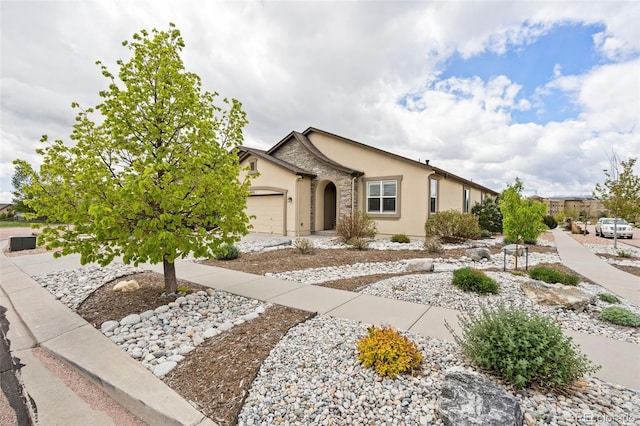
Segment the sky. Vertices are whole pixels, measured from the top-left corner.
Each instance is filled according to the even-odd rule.
[[[42,160],[35,150],[42,135],[68,142],[76,112],[71,107],[72,101],[89,108],[101,102],[97,93],[108,85],[95,62],[100,60],[116,73],[118,59],[128,60],[130,51],[121,45],[141,29],[167,30],[172,21],[182,33],[186,46],[181,55],[188,70],[201,76],[203,89],[241,101],[250,123],[244,128],[244,145],[267,150],[291,132],[314,127],[416,160],[424,161],[499,192],[518,177],[524,184],[524,195],[551,196],[590,196],[596,184],[603,182],[613,156],[625,160],[640,155],[640,2],[636,1],[267,1],[216,1],[0,0],[0,202],[11,202],[13,159],[23,159],[38,167]]]

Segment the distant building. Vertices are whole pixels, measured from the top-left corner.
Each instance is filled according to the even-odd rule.
[[[530,198],[545,204],[547,208],[547,214],[552,216],[562,212],[566,215],[587,218],[594,218],[601,217],[605,212],[604,206],[600,200],[589,198],[545,198],[537,196],[532,196]]]
[[[0,214],[7,213],[10,211],[13,204],[0,204]]]

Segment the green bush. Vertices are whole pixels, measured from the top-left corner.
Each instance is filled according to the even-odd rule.
[[[369,246],[369,242],[368,239],[364,238],[351,238],[347,243],[357,250],[367,250]]]
[[[482,271],[472,268],[466,267],[454,271],[452,284],[464,291],[472,291],[483,294],[486,293],[498,293],[499,286],[497,282],[489,277]]]
[[[314,254],[315,252],[315,248],[313,244],[309,239],[303,238],[299,238],[294,241],[294,246],[297,251],[302,254]]]
[[[617,252],[617,256],[619,257],[626,258],[632,258],[632,257],[631,253],[627,252],[623,250],[621,250]]]
[[[427,238],[424,243],[423,246],[426,251],[430,253],[440,253],[444,250],[440,241],[436,238]]]
[[[453,335],[464,354],[470,358],[475,365],[521,388],[534,385],[546,388],[562,388],[589,373],[595,372],[599,368],[591,363],[586,356],[580,353],[570,337],[564,336],[558,323],[549,318],[530,313],[522,309],[501,307],[494,311],[483,308],[481,314],[466,313],[458,317],[462,332],[462,336]]]
[[[216,259],[221,260],[232,260],[238,258],[240,254],[239,249],[234,245],[226,244],[221,248],[222,252],[216,255]]]
[[[640,327],[640,315],[637,314],[625,308],[620,307],[616,306],[610,306],[603,309],[599,317],[602,320],[610,322],[614,324],[625,326],[634,327]]]
[[[561,271],[550,267],[544,266],[535,266],[529,270],[529,277],[536,280],[540,280],[550,284],[559,283],[566,285],[576,286],[580,280],[579,276]]]
[[[489,238],[493,236],[492,232],[486,229],[483,229],[481,232],[481,237],[484,238]]]
[[[546,226],[550,229],[554,229],[558,226],[558,222],[557,221],[554,217],[550,215],[547,215],[543,217],[543,221]]]
[[[336,231],[341,240],[346,243],[355,238],[375,238],[377,231],[377,227],[376,222],[365,212],[359,211],[352,214],[343,215],[337,222],[336,227]]]
[[[470,212],[478,217],[478,223],[481,228],[493,233],[501,233],[503,229],[502,225],[503,217],[498,204],[491,198],[487,197],[480,203],[476,203],[472,208]]]
[[[468,213],[464,213],[453,210],[440,212],[430,217],[425,224],[425,234],[427,238],[438,238],[441,242],[448,243],[460,243],[470,239],[476,239],[480,237],[481,231],[478,223],[478,219],[475,215]]]
[[[620,299],[616,296],[612,294],[605,293],[602,293],[598,294],[599,299],[608,303],[616,304],[620,303]]]
[[[395,330],[389,327],[378,328],[372,326],[368,328],[368,336],[361,338],[357,343],[358,359],[365,368],[373,367],[380,376],[396,377],[400,373],[412,370],[418,367],[424,358],[415,344]]]
[[[410,238],[405,234],[396,234],[391,237],[391,242],[402,243],[410,243]]]
[[[525,245],[536,245],[537,243],[537,239],[532,239],[528,238],[523,240],[523,241],[519,243],[520,245],[524,244]],[[506,236],[504,237],[503,238],[503,242],[505,245],[516,244],[516,241]]]

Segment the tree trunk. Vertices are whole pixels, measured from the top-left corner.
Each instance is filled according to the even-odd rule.
[[[175,262],[169,262],[165,257],[163,260],[164,277],[165,287],[165,294],[177,293],[177,282],[175,266]]]

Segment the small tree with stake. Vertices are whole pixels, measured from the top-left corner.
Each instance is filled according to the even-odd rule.
[[[606,178],[603,184],[597,184],[594,193],[594,197],[601,200],[604,206],[614,218],[614,248],[617,248],[617,226],[618,218],[633,218],[640,215],[640,177],[632,173],[637,158],[631,158],[627,161],[620,161],[614,153],[610,159],[611,170],[603,170]]]
[[[525,199],[521,195],[523,188],[522,182],[517,177],[515,183],[509,186],[499,195],[499,205],[503,218],[503,232],[506,237],[516,243],[516,254],[515,267],[518,267],[517,261],[518,245],[528,239],[534,240],[547,228],[543,221],[546,210],[546,206],[542,203]]]
[[[49,222],[66,224],[45,227],[39,238],[49,248],[61,247],[56,256],[79,253],[82,263],[95,262],[106,265],[119,255],[127,263],[163,263],[166,294],[177,291],[175,260],[193,253],[197,257],[216,255],[225,244],[232,244],[247,232],[246,199],[249,183],[248,177],[241,181],[239,177],[240,167],[235,150],[243,141],[242,129],[248,123],[239,101],[224,99],[225,110],[213,104],[217,94],[202,91],[200,77],[185,70],[180,54],[185,45],[179,31],[171,23],[168,31],[141,31],[133,35],[133,41],[123,43],[132,53],[131,60],[118,60],[119,71],[117,78],[100,62],[102,73],[109,81],[108,88],[100,92],[102,102],[94,108],[79,111],[70,137],[76,144],[71,147],[59,140],[49,143],[46,135],[41,140],[49,146],[36,151],[44,157],[39,171],[33,171],[21,190],[28,196],[27,203],[38,215],[47,217]],[[102,115],[96,122],[91,119],[92,112]],[[15,164],[26,166],[19,159]]]

